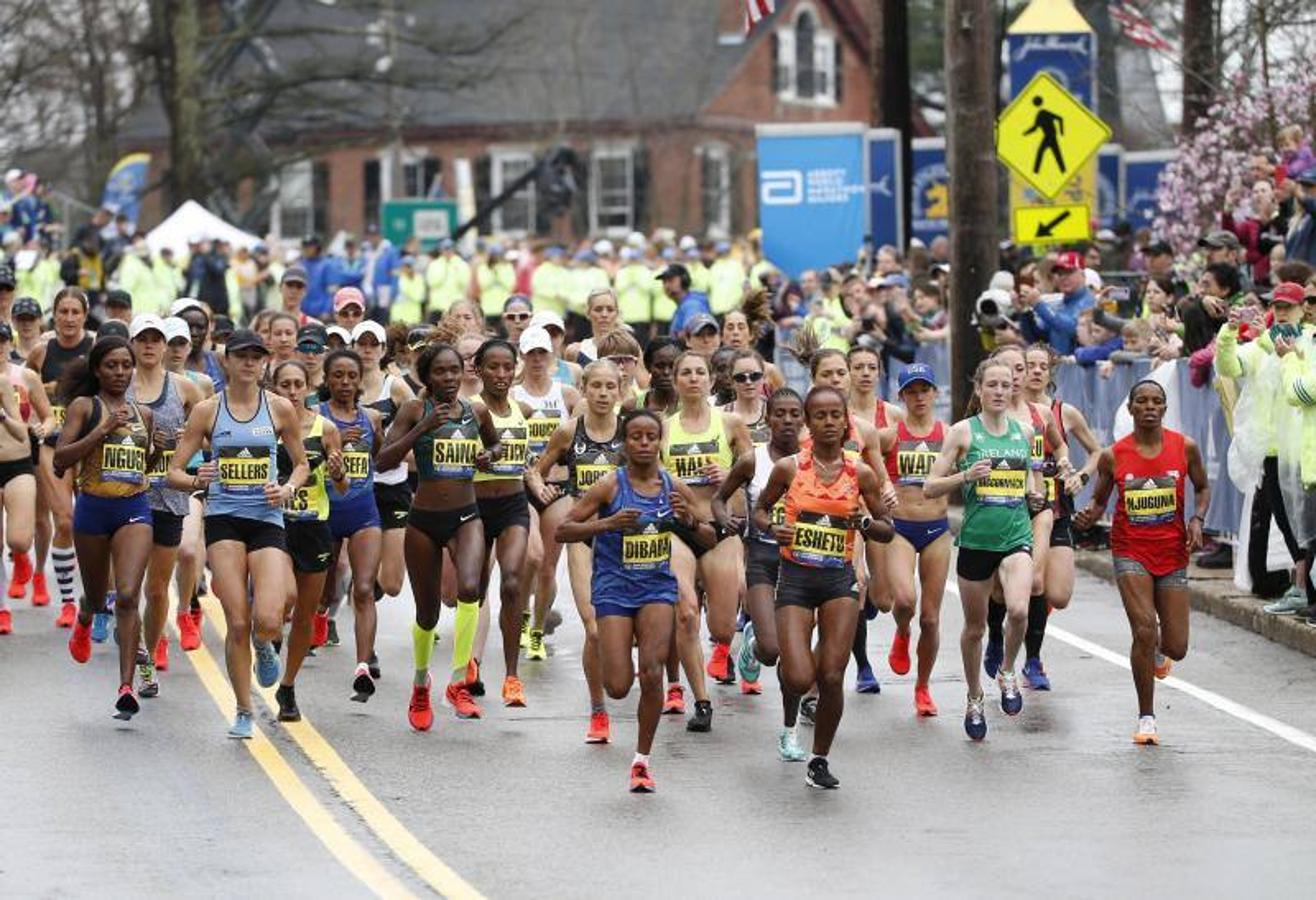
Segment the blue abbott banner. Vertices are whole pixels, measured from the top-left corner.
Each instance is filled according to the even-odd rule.
[[[911,204],[910,236],[918,238],[926,245],[935,237],[947,235],[949,231],[949,192],[946,162],[945,143],[943,138],[916,138],[912,141]]]
[[[759,125],[757,131],[759,217],[765,257],[793,278],[805,269],[825,266],[855,257],[868,233],[868,179],[865,140],[866,127],[856,122],[820,125]]]
[[[1123,147],[1117,144],[1107,144],[1099,151],[1098,158],[1097,191],[1097,208],[1095,214],[1101,228],[1112,228],[1120,218],[1123,170],[1122,165]]]
[[[132,224],[137,222],[141,196],[146,186],[151,157],[150,153],[140,152],[126,155],[119,160],[110,171],[103,193],[102,206],[126,217]]]
[[[1173,150],[1125,152],[1123,162],[1123,217],[1135,228],[1150,227],[1158,213],[1156,195],[1160,174],[1174,155]]]
[[[870,211],[869,224],[872,243],[875,248],[887,244],[902,248],[905,244],[902,218],[904,182],[902,167],[901,138],[900,131],[893,129],[873,129],[867,133],[867,143],[869,174],[869,201]]]

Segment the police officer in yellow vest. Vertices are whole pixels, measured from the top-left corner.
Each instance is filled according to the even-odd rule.
[[[709,268],[709,291],[710,305],[714,315],[723,316],[728,312],[739,307],[744,296],[747,276],[740,259],[733,255],[731,243],[719,240],[714,247],[716,258]]]
[[[504,249],[500,244],[494,243],[489,245],[484,259],[479,262],[476,268],[476,280],[479,296],[479,302],[486,317],[496,318],[500,315],[507,297],[515,290],[516,276],[515,266],[504,256]]]
[[[389,313],[390,321],[411,324],[418,324],[423,320],[427,296],[427,287],[424,277],[416,271],[416,259],[411,256],[403,256],[399,262],[398,292],[390,307]]]
[[[619,315],[622,321],[631,327],[636,338],[644,345],[652,337],[651,324],[653,320],[653,302],[655,287],[661,293],[661,286],[654,281],[653,272],[642,260],[641,255],[634,247],[626,246],[619,251],[621,264],[616,274],[614,288],[618,298]]]
[[[438,245],[438,254],[430,263],[425,272],[425,278],[428,288],[428,313],[440,315],[444,314],[454,301],[466,298],[470,288],[472,271],[470,265],[456,251],[455,243],[449,238],[442,238]]]
[[[561,263],[564,252],[562,248],[557,246],[550,246],[543,249],[540,262],[535,268],[531,278],[531,293],[534,309],[550,311],[562,316],[566,314],[571,288],[571,276]]]

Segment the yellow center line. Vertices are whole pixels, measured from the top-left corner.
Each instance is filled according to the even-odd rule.
[[[256,726],[251,741],[242,741],[279,793],[333,856],[370,891],[382,898],[413,898],[413,894],[381,865],[379,861],[359,842],[346,832],[324,805],[320,803],[264,733]],[[222,716],[227,716],[234,708],[231,688],[214,658],[203,643],[199,648],[185,654],[195,670],[204,688],[214,701]],[[215,614],[222,616],[216,607]]]
[[[362,819],[366,825],[402,862],[435,891],[452,900],[483,900],[482,895],[419,840],[377,799],[303,713],[301,722],[281,724],[334,790]],[[224,640],[227,630],[221,607],[216,599],[208,595],[200,598],[207,620]],[[272,712],[278,712],[274,689],[262,689],[253,682],[252,690],[260,696]]]

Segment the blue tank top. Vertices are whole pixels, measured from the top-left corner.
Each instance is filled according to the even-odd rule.
[[[220,402],[211,436],[211,456],[218,461],[219,475],[208,487],[205,512],[206,516],[234,516],[283,526],[283,513],[280,507],[270,505],[265,496],[264,484],[277,482],[277,436],[265,391],[261,391],[258,409],[251,419],[239,422],[230,412],[225,391],[219,394]]]
[[[359,428],[363,434],[354,442],[343,441],[342,450],[345,471],[349,482],[348,492],[341,496],[335,491],[329,491],[331,508],[350,506],[368,497],[373,504],[374,463],[371,453],[374,443],[374,434],[370,419],[359,405],[355,419],[347,421],[337,419],[331,414],[329,401],[324,401],[319,406],[319,413],[333,422],[340,432],[353,427]]]
[[[212,351],[203,351],[203,360],[205,372],[211,379],[217,392],[222,391],[226,385],[226,376],[222,365],[219,361],[217,355]]]
[[[553,376],[553,380],[562,384],[570,386],[574,384],[574,380],[571,368],[566,360],[558,359],[556,370]]]
[[[607,603],[635,610],[650,602],[675,603],[678,585],[671,569],[671,527],[675,519],[669,498],[672,488],[671,478],[665,470],[661,470],[662,490],[659,496],[650,497],[637,493],[631,484],[625,467],[617,469],[617,489],[613,500],[598,512],[598,517],[605,518],[624,508],[639,509],[640,519],[632,532],[609,531],[598,535],[593,540],[593,573],[591,595],[593,604]]]

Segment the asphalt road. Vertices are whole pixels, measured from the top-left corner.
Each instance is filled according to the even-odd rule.
[[[87,667],[71,662],[51,610],[15,603],[15,634],[0,639],[0,698],[5,756],[0,785],[0,897],[190,895],[587,897],[828,896],[992,897],[1044,892],[1069,897],[1309,897],[1312,814],[1316,809],[1316,668],[1310,659],[1231,626],[1194,614],[1189,658],[1174,670],[1185,689],[1158,685],[1159,749],[1131,745],[1136,709],[1129,672],[1118,665],[1128,646],[1127,629],[1114,587],[1081,574],[1075,602],[1056,616],[1044,652],[1055,691],[1026,695],[1023,715],[1011,721],[990,705],[988,740],[972,745],[961,730],[964,692],[957,649],[958,599],[948,596],[941,663],[932,688],[943,715],[926,721],[912,715],[912,676],[897,679],[883,664],[893,625],[883,617],[869,633],[884,688],[880,696],[847,695],[847,711],[830,761],[843,789],[820,793],[804,786],[802,764],[782,764],[774,751],[779,710],[772,670],[764,670],[765,695],[743,698],[735,687],[716,687],[714,731],[695,736],[666,716],[653,755],[658,793],[645,797],[625,792],[634,736],[633,702],[613,703],[614,744],[584,745],[587,705],[579,663],[579,626],[563,582],[563,624],[547,663],[521,663],[529,707],[506,711],[490,695],[481,722],[460,722],[441,706],[430,734],[412,734],[407,725],[410,601],[393,599],[381,606],[379,655],[385,672],[379,692],[366,706],[349,702],[352,659],[345,645],[308,660],[298,688],[307,727],[278,726],[267,707],[258,716],[262,739],[244,745],[224,739],[232,704],[221,674],[223,643],[207,621],[205,653],[175,653],[159,697],[129,724],[112,721],[114,645],[99,645]],[[493,695],[503,672],[494,632],[486,675]],[[434,669],[445,669],[451,647],[446,617]]]

